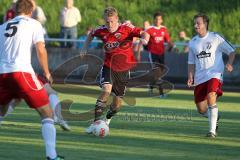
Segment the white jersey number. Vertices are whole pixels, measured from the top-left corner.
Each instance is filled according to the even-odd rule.
[[[4,34],[6,37],[10,37],[14,36],[17,32],[17,26],[16,25],[20,22],[18,21],[14,22],[11,22],[7,24],[6,29],[6,33]],[[12,30],[12,31],[10,34],[9,31],[10,31]]]

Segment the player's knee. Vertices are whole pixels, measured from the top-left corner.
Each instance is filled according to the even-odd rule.
[[[102,87],[102,91],[110,94],[112,89],[112,84],[104,84]]]
[[[204,107],[200,105],[197,105],[197,109],[199,113],[199,114],[203,114],[207,112],[207,106],[204,106]]]
[[[47,105],[36,109],[40,115],[42,119],[49,118],[53,118],[53,112],[49,105]]]
[[[208,93],[207,97],[208,101],[211,100],[216,100],[217,95],[216,92],[212,92]]]
[[[208,110],[198,109],[198,113],[201,114],[205,114],[207,111]]]

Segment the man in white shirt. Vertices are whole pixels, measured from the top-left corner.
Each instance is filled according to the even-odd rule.
[[[208,32],[209,19],[207,15],[201,13],[194,16],[194,27],[197,34],[189,43],[188,69],[188,78],[187,85],[190,87],[195,86],[194,92],[195,100],[196,105],[199,113],[208,118],[209,122],[209,132],[207,133],[207,137],[215,138],[218,125],[217,123],[219,118],[218,114],[218,110],[216,102],[218,97],[222,95],[222,91],[221,89],[223,78],[224,67],[224,63],[222,59],[222,54],[224,53],[228,55],[228,60],[225,66],[226,71],[230,72],[234,69],[232,65],[235,57],[235,49],[222,37],[218,34],[213,32]]]
[[[61,24],[60,38],[69,39],[77,39],[78,34],[77,31],[77,25],[80,21],[81,23],[81,19],[80,10],[79,12],[78,8],[74,7],[74,1],[72,0],[65,0],[65,5],[61,11],[60,14],[60,26]],[[63,42],[62,44],[61,42],[61,47],[76,48],[76,43],[70,42]]]
[[[35,7],[35,0],[18,0],[16,4],[16,12],[17,16],[13,19],[7,22],[0,26],[0,98],[0,116],[5,115],[3,108],[9,104],[12,99],[24,99],[29,106],[34,109],[38,112],[42,119],[42,135],[45,143],[46,153],[47,159],[52,160],[59,160],[64,159],[57,155],[55,147],[56,145],[56,130],[54,126],[53,115],[53,111],[49,105],[49,101],[47,93],[43,88],[43,86],[37,78],[32,67],[31,62],[31,51],[33,44],[37,51],[37,55],[44,74],[46,78],[49,82],[53,82],[48,67],[48,62],[47,53],[45,46],[41,24],[37,21],[31,18],[30,18]]]

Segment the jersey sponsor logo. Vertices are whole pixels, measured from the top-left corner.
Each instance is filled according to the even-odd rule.
[[[207,53],[206,51],[203,51],[201,52],[197,55],[196,55],[198,59],[204,58],[211,57],[211,53]]]
[[[105,49],[108,50],[109,50],[119,47],[119,42],[115,41],[116,42],[107,42],[105,45]]]
[[[163,37],[155,37],[154,39],[156,43],[160,43],[158,42],[163,41]]]
[[[122,38],[121,37],[121,33],[117,33],[113,35],[118,39]]]

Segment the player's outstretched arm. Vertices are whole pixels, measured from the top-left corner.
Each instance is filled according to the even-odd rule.
[[[90,34],[92,33],[88,34],[88,35],[84,43],[83,47],[80,52],[80,55],[83,56],[87,53],[88,47],[91,42],[93,39],[94,37]]]
[[[147,32],[143,31],[140,33],[141,37],[140,40],[137,46],[137,61],[140,62],[141,60],[141,49],[143,45],[147,45],[149,41],[150,37],[150,36]]]
[[[45,43],[43,42],[37,42],[35,45],[37,53],[38,59],[39,62],[42,69],[44,73],[44,75],[49,82],[50,83],[54,82],[53,81],[49,70],[48,63],[48,59],[47,52],[45,47]]]
[[[234,61],[235,57],[235,54],[237,53],[233,52],[229,54],[228,58],[228,62],[227,62],[225,67],[228,72],[232,72],[233,70],[233,66],[232,65]]]

